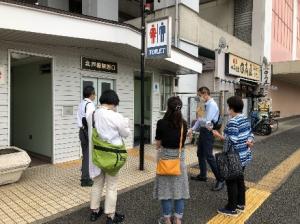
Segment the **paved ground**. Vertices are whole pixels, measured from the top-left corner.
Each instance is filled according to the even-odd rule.
[[[285,160],[294,152],[300,148],[300,126],[284,132],[278,133],[257,143],[254,150],[254,162],[247,168],[246,179],[248,186],[252,187],[268,173]],[[249,220],[249,223],[283,223],[298,224],[299,216],[299,202],[300,198],[299,191],[299,167],[290,179],[277,191],[267,199],[265,204],[254,214],[253,218]],[[210,178],[208,183],[190,182],[191,199],[187,201],[184,220],[186,224],[199,224],[206,223],[216,216],[216,209],[226,204],[226,191],[214,193],[209,190],[214,180]],[[157,218],[160,214],[159,203],[152,199],[152,192],[153,184],[149,183],[134,190],[119,195],[118,204],[118,210],[124,212],[127,216],[125,224],[155,224]],[[90,223],[88,219],[89,215],[88,203],[84,208],[79,209],[70,213],[66,212],[61,214],[61,217],[50,222],[47,224],[65,224],[69,223],[76,224]],[[254,194],[250,200],[256,200],[257,196],[254,190]],[[228,223],[221,221],[217,223]],[[103,220],[96,223],[103,223]],[[268,198],[270,193],[264,198]],[[232,223],[242,223],[233,221]],[[196,170],[190,169],[194,172]],[[294,201],[291,203],[287,202]]]
[[[299,197],[300,189],[300,166],[294,172],[292,176],[282,185],[280,189],[270,196],[270,197],[257,211],[249,220],[246,224],[257,224],[255,223],[264,224],[300,224],[300,195]]]
[[[69,209],[73,209],[86,203],[89,202],[90,188],[84,188],[80,187],[80,160],[66,163],[53,165],[49,164],[27,168],[20,180],[16,183],[2,186],[0,186],[0,224],[23,224],[35,222],[40,223],[49,217],[53,218],[58,214]],[[156,155],[156,151],[153,145],[147,145],[145,148],[145,170],[142,172],[138,170],[139,156],[138,149],[133,149],[129,150],[129,156],[128,161],[121,172],[118,189],[121,191],[151,180],[155,177]],[[189,145],[186,149],[186,164],[193,164],[197,161],[195,147]]]
[[[20,181],[14,184],[0,186],[0,224],[11,224],[44,223],[59,217],[64,217],[59,219],[51,223],[85,223],[83,219],[88,212],[88,205],[90,188],[81,188],[79,184],[80,168],[80,161],[75,161],[62,164],[53,165],[49,164],[40,166],[32,167],[26,170]],[[249,181],[256,181],[288,156],[299,144],[297,137],[300,125],[300,118],[292,120],[281,122],[278,132],[272,134],[271,145],[263,141],[271,137],[258,137],[257,140],[262,142],[256,144],[255,155],[255,160],[247,172],[246,176]],[[142,224],[153,223],[156,218],[159,214],[159,206],[157,202],[152,199],[152,186],[149,184],[141,187],[137,190],[122,194],[119,198],[119,204],[120,210],[125,211],[128,215],[127,223],[138,223]],[[215,215],[215,210],[225,202],[226,196],[224,191],[216,194],[209,191],[214,179],[210,179],[208,183],[191,183],[192,199],[187,203],[186,223],[191,224],[197,223],[199,219],[201,223]],[[146,146],[145,165],[146,170],[142,172],[138,171],[138,150],[130,150],[129,161],[122,170],[121,178],[119,186],[120,193],[127,191],[133,187],[151,181],[155,175],[155,151],[153,146]],[[187,149],[187,156],[186,160],[187,164],[194,164],[197,160],[195,152],[195,147],[189,146]],[[70,216],[66,216],[67,213],[71,213],[77,211]],[[251,187],[256,183],[247,183]],[[294,129],[286,133],[282,133],[290,129]],[[191,172],[199,172],[191,168]],[[145,197],[147,204],[142,202]],[[212,177],[211,172],[208,177]],[[134,203],[131,202],[134,197]],[[201,220],[197,217],[202,217]]]
[[[247,167],[246,172],[246,178],[248,181],[255,182],[259,180],[277,165],[285,159],[297,149],[299,148],[300,144],[300,127],[297,127],[262,140],[256,143],[254,150],[253,159],[252,163]]]

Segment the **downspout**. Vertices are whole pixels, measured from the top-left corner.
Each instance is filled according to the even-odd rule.
[[[175,47],[178,47],[178,36],[179,20],[179,6],[178,8],[179,4],[179,0],[176,0],[175,13]]]

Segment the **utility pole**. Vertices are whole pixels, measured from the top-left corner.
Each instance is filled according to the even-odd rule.
[[[141,115],[140,134],[140,154],[139,152],[140,158],[139,170],[144,170],[144,133],[145,129],[144,122],[144,80],[145,60],[145,10],[144,5],[145,7],[145,2],[144,0],[140,0],[141,20],[141,53],[140,57],[141,57],[140,71],[141,89]]]

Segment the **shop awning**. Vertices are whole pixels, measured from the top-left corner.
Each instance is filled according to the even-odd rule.
[[[111,21],[83,15],[74,14],[60,10],[39,6],[29,5],[21,3],[17,3],[10,1],[0,1],[0,39],[2,40],[35,44],[44,44],[58,46],[67,46],[87,48],[98,48],[111,53],[131,60],[138,63],[140,56],[140,52],[141,40],[140,31],[136,28],[130,25]],[[172,48],[171,53],[171,58],[160,60],[147,60],[147,65],[164,70],[169,73],[179,74],[202,73],[202,64],[199,59],[176,48]]]
[[[286,62],[280,62],[272,63],[273,69],[272,75],[272,79],[273,79],[289,83],[295,85],[300,86],[300,61],[288,61]]]

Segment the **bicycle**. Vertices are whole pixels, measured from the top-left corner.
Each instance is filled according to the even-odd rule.
[[[258,135],[269,135],[273,132],[276,132],[278,129],[279,125],[278,120],[274,119],[273,116],[272,112],[269,112],[268,115],[262,115],[262,117],[260,120],[257,113],[253,113],[253,114],[251,117],[251,124],[253,132]]]
[[[272,132],[276,132],[278,130],[279,124],[278,120],[274,119],[274,117],[273,112],[269,112],[269,121],[272,131]]]

